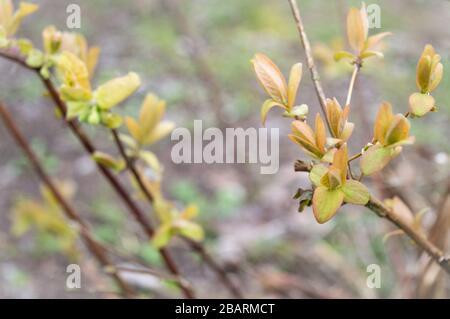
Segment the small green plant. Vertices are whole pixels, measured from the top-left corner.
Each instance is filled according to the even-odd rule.
[[[135,72],[95,85],[95,70],[100,57],[100,47],[90,47],[82,34],[57,30],[54,26],[47,26],[42,33],[42,48],[23,38],[17,38],[16,34],[23,18],[38,10],[37,4],[21,3],[15,12],[11,0],[0,0],[0,55],[21,65],[37,74],[45,86],[56,107],[56,118],[61,118],[66,123],[96,164],[100,171],[141,227],[166,267],[173,276],[173,280],[187,298],[195,298],[193,289],[182,276],[167,247],[174,237],[180,237],[219,277],[222,282],[234,296],[241,296],[239,291],[222,268],[208,253],[201,243],[204,237],[203,226],[193,221],[197,214],[197,208],[193,203],[184,210],[165,197],[161,190],[163,168],[155,154],[147,148],[169,135],[176,126],[172,121],[163,121],[166,102],[150,92],[145,98],[138,119],[119,115],[114,110],[138,90],[142,80]],[[82,238],[103,267],[114,271],[109,271],[126,296],[134,296],[134,292],[116,272],[108,256],[104,252],[108,250],[94,238],[90,225],[75,210],[44,170],[38,158],[28,145],[6,108],[0,102],[2,118],[34,167],[48,189],[44,194],[45,199],[42,203],[22,198],[16,203],[13,232],[20,236],[34,226],[40,234],[53,234],[60,242],[64,251],[72,249],[78,236]],[[111,134],[119,154],[109,154],[98,149],[82,128],[87,125],[106,130]],[[117,175],[128,171],[135,193],[130,192]],[[138,202],[150,204],[154,217],[143,211]],[[79,226],[80,232],[74,231],[62,212]]]
[[[309,125],[308,107],[304,104],[294,112],[295,99],[301,77],[302,64],[296,63],[292,68],[288,86],[278,66],[262,53],[256,54],[252,62],[258,81],[270,98],[262,106],[262,122],[265,123],[267,113],[273,106],[280,106],[286,111],[283,115],[293,118],[290,140],[297,144],[311,160],[307,161],[297,161],[295,170],[308,172],[311,183],[311,189],[299,189],[294,197],[300,202],[299,212],[308,206],[312,206],[315,218],[320,224],[331,220],[345,203],[366,206],[381,216],[389,219],[427,251],[445,269],[450,271],[449,263],[442,253],[429,242],[417,228],[417,222],[412,222],[410,218],[401,218],[390,198],[384,203],[375,198],[363,183],[363,179],[380,171],[402,152],[404,146],[414,144],[414,137],[410,136],[410,118],[417,118],[437,109],[431,92],[437,88],[443,76],[443,67],[439,56],[431,45],[426,45],[417,65],[417,85],[419,92],[412,94],[409,99],[409,110],[403,114],[394,114],[390,103],[384,101],[380,106],[373,130],[373,139],[366,144],[360,153],[348,157],[347,145],[351,140],[352,133],[358,125],[348,121],[351,110],[351,100],[356,77],[368,58],[384,56],[378,48],[382,40],[391,33],[385,32],[369,36],[368,18],[365,6],[350,9],[347,18],[347,39],[352,52],[340,50],[333,55],[336,61],[347,60],[353,68],[353,72],[344,106],[343,108],[336,98],[328,99],[323,92],[318,73],[315,67],[311,48],[302,23],[298,7],[295,0],[289,0],[305,52],[325,121],[320,114],[316,114],[314,129]],[[359,159],[360,173],[357,177],[353,172],[352,162]]]

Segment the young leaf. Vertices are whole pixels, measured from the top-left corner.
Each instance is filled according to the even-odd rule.
[[[391,123],[393,119],[392,107],[390,103],[386,102],[383,102],[377,114],[375,122],[374,133],[374,137],[376,141],[378,141],[383,144],[385,143],[385,137]]]
[[[389,128],[386,134],[385,141],[386,145],[391,145],[396,143],[407,139],[409,135],[410,125],[409,121],[402,114],[398,114],[396,115],[395,115]]]
[[[309,174],[309,177],[312,183],[317,187],[321,185],[321,182],[320,182],[323,176],[327,173],[328,169],[325,165],[321,164],[316,164],[318,165],[314,165]]]
[[[108,168],[112,169],[116,171],[120,171],[124,169],[125,167],[125,162],[122,160],[118,160],[106,153],[100,152],[98,151],[93,154],[93,159],[98,163]]]
[[[347,19],[347,34],[349,43],[352,48],[356,52],[361,52],[364,48],[366,40],[367,34],[367,30],[365,30],[365,27],[361,12],[358,8],[351,8],[348,14]]]
[[[152,244],[158,249],[165,247],[169,242],[171,239],[173,235],[172,228],[171,224],[162,224],[156,231],[153,238],[152,239]]]
[[[359,205],[366,205],[370,199],[370,195],[369,191],[365,185],[357,181],[353,180],[348,180],[342,187],[341,189],[344,194],[344,202]]]
[[[203,228],[199,225],[190,221],[183,219],[179,219],[175,221],[173,226],[177,232],[183,236],[198,242],[203,240],[204,236],[204,233]]]
[[[329,220],[335,215],[337,211],[341,206],[343,202],[344,198],[344,193],[339,189],[330,190],[325,187],[321,186],[315,189],[313,197],[313,211],[316,219],[319,223],[323,224]]]
[[[22,19],[38,10],[38,5],[30,3],[24,2],[19,3],[19,9],[13,13],[13,6],[11,0],[2,0],[0,3],[0,14],[1,12],[0,20],[0,24],[4,26],[7,36],[12,36],[16,33],[22,22]],[[6,25],[2,24],[6,23]]]
[[[289,108],[292,108],[295,104],[298,89],[302,76],[302,64],[300,63],[296,63],[298,64],[293,65],[291,69],[290,74],[288,88],[288,104]]]
[[[126,99],[131,95],[137,90],[141,83],[139,76],[135,73],[132,72],[125,76],[111,80],[104,84],[99,87],[98,88],[95,93],[95,99],[99,107],[104,110],[108,110]]]
[[[175,123],[169,121],[165,121],[160,123],[155,127],[151,133],[152,134],[148,134],[146,138],[144,139],[143,144],[148,145],[155,143],[163,138],[169,134],[173,131],[175,127]]]
[[[287,98],[288,92],[286,81],[284,77],[279,69],[266,55],[258,53],[254,57],[251,61],[258,80],[261,85],[267,93],[273,100],[282,104],[283,105],[287,105]]]
[[[361,161],[361,170],[364,175],[371,175],[383,169],[395,155],[392,148],[384,147],[380,145],[371,146],[367,151],[363,153]]]
[[[121,116],[117,114],[109,113],[102,113],[101,116],[101,123],[107,127],[112,129],[116,129],[120,127],[122,125],[123,121]]]
[[[139,157],[151,168],[155,171],[158,172],[161,170],[160,164],[158,159],[155,154],[149,151],[147,151],[141,150],[139,153]]]
[[[414,116],[420,117],[423,116],[432,110],[435,106],[435,102],[434,98],[430,95],[418,93],[414,93],[409,97],[409,101],[410,111]]]
[[[339,51],[334,54],[334,60],[338,62],[339,61],[343,59],[355,60],[355,56],[351,53],[347,51]]]
[[[130,117],[126,117],[125,119],[125,123],[129,132],[134,139],[134,140],[139,141],[141,140],[141,131],[138,122],[134,119]]]
[[[272,99],[267,99],[263,104],[261,110],[261,117],[262,125],[265,126],[265,124],[268,112],[274,107],[277,106],[284,108],[280,103],[275,101]]]

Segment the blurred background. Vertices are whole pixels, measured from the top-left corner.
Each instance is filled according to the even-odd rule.
[[[205,244],[215,257],[223,263],[248,297],[303,298],[376,298],[449,297],[449,279],[431,266],[409,239],[399,233],[394,236],[392,226],[364,208],[345,205],[333,220],[323,225],[317,224],[310,209],[298,214],[298,202],[292,198],[299,187],[308,188],[308,176],[293,171],[294,161],[305,157],[300,149],[287,138],[289,123],[277,110],[270,113],[267,126],[280,128],[280,169],[276,175],[260,175],[259,165],[249,164],[173,164],[170,157],[172,143],[169,138],[151,147],[164,165],[164,192],[181,206],[194,202],[200,206],[200,219],[207,233]],[[256,52],[265,53],[277,63],[287,77],[291,65],[305,60],[287,1],[261,0],[129,0],[77,0],[81,8],[82,30],[90,44],[102,47],[100,62],[94,84],[134,70],[141,75],[143,84],[138,93],[119,108],[121,113],[136,116],[146,92],[154,92],[169,103],[166,118],[175,121],[177,126],[192,128],[194,119],[202,119],[204,127],[260,127],[260,108],[265,96],[257,83],[249,61]],[[422,226],[436,245],[448,251],[450,225],[449,96],[450,1],[372,1],[381,7],[381,29],[370,32],[390,31],[395,34],[385,41],[385,60],[367,60],[356,85],[351,120],[357,125],[349,146],[356,153],[371,139],[373,119],[381,101],[390,101],[397,112],[406,112],[408,96],[416,90],[415,73],[416,64],[425,44],[431,43],[443,57],[444,79],[435,94],[439,112],[412,122],[412,135],[416,135],[417,143],[407,148],[385,171],[368,182],[372,191],[382,198],[399,197],[417,214],[423,214]],[[71,246],[70,235],[54,235],[32,228],[20,237],[15,232],[17,206],[26,201],[40,201],[39,181],[4,128],[0,124],[0,298],[90,298],[102,296],[102,289],[108,290],[107,280],[81,243]],[[127,217],[123,206],[67,129],[55,119],[39,80],[20,67],[0,60],[0,97],[7,104],[51,175],[71,186],[73,203],[94,226],[96,236],[105,243],[138,256],[155,267],[161,264],[157,253],[143,237],[137,225]],[[361,6],[359,1],[333,1],[299,0],[306,30],[313,46],[326,94],[344,101],[352,67],[333,61],[333,52],[347,47],[345,33],[346,12],[350,6]],[[214,275],[178,242],[174,241],[171,246],[184,274],[197,288],[200,297],[228,297]],[[39,0],[40,10],[25,20],[18,36],[30,38],[41,48],[41,29],[51,24],[66,31],[66,7],[75,1]],[[147,275],[129,274],[129,279],[141,288],[177,296],[175,290]],[[306,68],[298,95],[298,102],[309,104],[312,116],[320,109]],[[71,263],[79,263],[82,270],[82,289],[66,290],[66,266]],[[116,152],[105,130],[85,127],[103,151]],[[366,267],[374,263],[381,267],[381,289],[368,289]]]

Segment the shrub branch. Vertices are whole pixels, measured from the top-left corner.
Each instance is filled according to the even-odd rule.
[[[107,254],[107,249],[93,237],[90,226],[62,195],[50,177],[43,168],[37,156],[31,148],[6,108],[0,100],[0,115],[7,129],[17,144],[22,150],[38,176],[50,191],[67,217],[78,225],[81,237],[87,247],[95,257],[103,268],[114,267]],[[135,294],[133,290],[121,277],[117,272],[111,272],[111,276],[115,281],[126,297],[133,297]]]
[[[446,257],[443,252],[432,243],[421,233],[413,228],[408,224],[397,216],[394,211],[384,205],[380,200],[373,196],[372,196],[366,207],[379,216],[388,220],[400,229],[409,237],[439,265],[450,275],[450,258]],[[320,80],[319,75],[315,67],[314,61],[309,41],[304,28],[296,0],[288,0],[289,4],[290,4],[304,50],[317,96],[321,106],[322,110],[326,115],[325,95]],[[355,66],[350,86],[352,88],[358,72],[358,67]],[[356,159],[358,156],[355,156],[351,159]],[[351,98],[351,94],[349,94],[350,100]]]
[[[97,150],[87,135],[76,120],[67,120],[65,116],[67,109],[65,102],[60,97],[51,80],[43,78],[38,69],[29,66],[25,63],[23,58],[13,52],[8,52],[0,51],[0,56],[8,59],[35,72],[44,84],[56,106],[61,113],[65,122],[89,154],[93,155]],[[143,229],[146,235],[151,239],[154,234],[154,229],[149,220],[133,200],[125,188],[109,169],[96,162],[97,167],[101,173],[107,180],[128,208],[130,212]],[[177,265],[166,248],[160,248],[159,252],[166,266],[175,277],[182,278]],[[196,297],[191,287],[187,284],[187,280],[182,279],[178,283],[185,297],[191,299]]]

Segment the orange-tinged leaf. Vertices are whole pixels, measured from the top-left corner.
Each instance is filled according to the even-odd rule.
[[[314,145],[315,145],[316,141],[315,139],[315,135],[313,131],[309,125],[302,121],[293,121],[291,125],[293,134],[296,135],[301,138]]]
[[[319,113],[316,116],[315,125],[316,145],[319,150],[323,153],[325,153],[326,134],[326,130],[325,125]]]
[[[390,32],[383,32],[369,37],[367,41],[367,49],[371,50],[376,48],[384,38],[393,34]]]
[[[364,39],[366,40],[368,38],[369,24],[367,12],[365,3],[363,2],[360,10],[360,14],[363,27],[364,33]]]
[[[435,101],[433,97],[430,95],[419,93],[413,93],[409,98],[409,100],[410,112],[414,115],[418,117],[424,116],[427,113],[432,110],[432,109],[435,105]]]
[[[339,135],[339,125],[342,113],[342,110],[340,105],[336,99],[334,98],[333,100],[329,99],[327,99],[326,104],[327,118],[330,125],[333,136],[334,137],[338,137]]]
[[[301,146],[306,153],[311,156],[320,159],[322,156],[322,154],[315,144],[313,144],[302,138],[293,134],[289,134],[288,137],[290,139],[295,143]]]
[[[100,54],[100,48],[98,47],[94,47],[90,48],[87,54],[87,65],[90,77],[92,78],[96,68]]]
[[[375,140],[376,140],[383,144],[385,143],[385,137],[391,123],[393,119],[392,107],[390,103],[386,102],[383,102],[377,114],[376,121],[375,119],[374,136]]]
[[[359,54],[364,48],[367,34],[367,31],[365,30],[364,23],[360,10],[356,8],[351,8],[348,14],[347,19],[347,34],[349,43],[353,50]]]
[[[141,138],[141,131],[138,123],[137,122],[137,121],[130,117],[126,117],[125,119],[125,123],[129,132],[135,141],[136,141],[140,142]]]
[[[343,202],[344,196],[343,192],[339,189],[330,190],[322,186],[320,186],[315,189],[313,197],[313,211],[316,219],[319,223],[323,224],[329,220],[335,215],[337,211],[341,206]]]
[[[395,115],[386,135],[386,145],[390,145],[407,139],[409,135],[410,125],[409,121],[401,114],[396,114],[398,115]]]
[[[252,61],[254,70],[261,85],[270,97],[274,100],[285,105],[287,102],[287,86],[286,81],[284,77],[279,69],[268,57],[263,54],[257,53]]]
[[[370,194],[368,188],[363,184],[357,181],[353,180],[348,180],[342,187],[341,189],[344,194],[344,202],[353,204],[358,205],[366,205],[370,199]]]
[[[348,122],[345,125],[345,126],[341,133],[340,137],[343,141],[347,141],[349,139],[353,132],[354,128],[354,123]]]
[[[173,131],[175,127],[175,123],[168,121],[165,121],[158,123],[156,127],[152,130],[150,134],[147,134],[143,140],[143,144],[148,145],[155,143],[163,138],[169,134]]]
[[[347,174],[348,155],[347,146],[345,143],[341,148],[337,150],[334,156],[332,167],[335,168],[339,169],[341,174],[341,180],[344,181],[346,180]]]
[[[288,104],[289,108],[292,108],[295,104],[298,89],[302,76],[302,64],[300,63],[296,63],[298,64],[293,65],[290,72],[288,87]]]
[[[341,178],[341,170],[333,167],[330,167],[327,173],[322,177],[320,181],[321,185],[322,185],[329,189],[335,189],[340,186],[342,185],[343,181]]]

